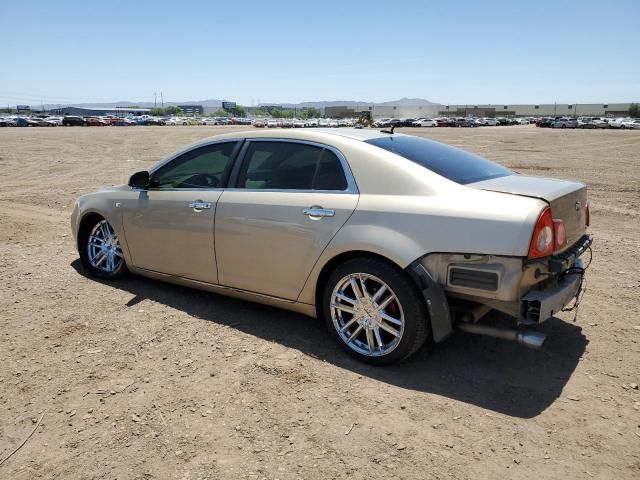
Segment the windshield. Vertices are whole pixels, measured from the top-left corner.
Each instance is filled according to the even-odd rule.
[[[401,156],[426,168],[431,171],[459,184],[467,184],[514,174],[510,170],[479,156],[451,146],[422,138],[411,136],[388,136],[369,140],[365,142]]]

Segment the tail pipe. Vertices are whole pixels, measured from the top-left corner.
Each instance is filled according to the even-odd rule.
[[[539,349],[546,339],[546,335],[542,333],[533,331],[521,331],[510,329],[502,329],[490,326],[467,323],[461,323],[456,326],[459,330],[474,334],[489,336],[506,340],[512,341],[533,349]]]

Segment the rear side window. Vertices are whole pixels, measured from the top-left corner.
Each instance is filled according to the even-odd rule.
[[[451,146],[414,136],[390,136],[367,140],[366,142],[403,157],[424,167],[433,172],[459,184],[467,184],[514,174],[510,170],[479,156]]]
[[[260,141],[250,143],[245,154],[244,164],[239,177],[237,186],[241,188],[256,189],[297,190],[330,190],[341,191],[346,190],[347,184],[343,169],[339,159],[333,152],[325,148],[301,143]]]

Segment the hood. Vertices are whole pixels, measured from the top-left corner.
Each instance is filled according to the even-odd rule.
[[[469,187],[484,190],[511,194],[542,199],[548,202],[556,200],[570,193],[585,187],[582,183],[549,178],[519,175],[510,175],[465,185]]]

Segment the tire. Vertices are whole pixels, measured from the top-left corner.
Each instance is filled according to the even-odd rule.
[[[566,125],[567,124],[563,124],[562,123],[561,128],[565,129],[566,127],[567,129]]]
[[[126,262],[124,258],[120,244],[115,231],[108,221],[101,217],[97,216],[94,219],[86,223],[82,228],[79,235],[79,251],[81,262],[86,272],[93,277],[108,280],[115,280],[121,278],[127,274]]]
[[[429,335],[429,323],[425,300],[418,288],[405,272],[394,265],[379,259],[362,257],[349,260],[336,268],[329,276],[324,286],[322,297],[322,312],[327,326],[340,345],[352,356],[361,361],[376,365],[387,365],[403,361],[416,352],[425,342]],[[363,283],[367,292],[366,299],[362,292]],[[357,290],[353,287],[355,282]]]

